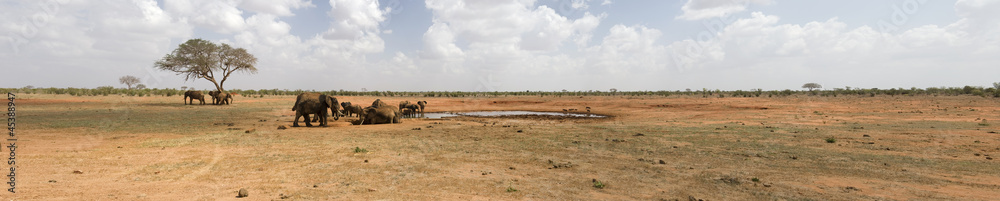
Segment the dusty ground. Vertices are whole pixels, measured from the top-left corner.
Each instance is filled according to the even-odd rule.
[[[783,98],[619,97],[493,97],[471,98],[375,97],[339,97],[342,102],[369,103],[377,98],[390,102],[428,100],[428,112],[445,111],[516,110],[555,111],[593,107],[591,112],[614,116],[606,119],[538,118],[498,118],[406,119],[402,124],[353,126],[347,122],[356,118],[342,118],[326,127],[275,129],[280,125],[291,126],[293,96],[276,96],[261,98],[237,97],[230,106],[183,105],[180,97],[78,97],[63,95],[20,94],[17,104],[19,136],[17,194],[0,193],[0,197],[18,200],[326,200],[509,200],[513,199],[620,200],[697,199],[714,200],[936,200],[988,200],[1000,198],[1000,158],[1000,142],[1000,117],[998,100],[978,97],[850,97],[828,98],[802,96]],[[235,198],[240,188],[249,190],[249,198]],[[605,188],[596,188],[594,180],[601,181]]]

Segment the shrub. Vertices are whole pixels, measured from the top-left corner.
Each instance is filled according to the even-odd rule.
[[[835,143],[836,141],[836,139],[832,137],[828,137],[830,138],[826,138],[825,141],[828,143]]]
[[[605,187],[605,183],[604,185],[602,182],[595,179],[593,181],[593,185],[595,188],[602,189]]]

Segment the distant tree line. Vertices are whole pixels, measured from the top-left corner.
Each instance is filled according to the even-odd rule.
[[[872,88],[868,89],[847,87],[828,90],[794,91],[790,90],[764,90],[760,89],[727,91],[704,89],[700,90],[654,91],[620,91],[616,90],[600,91],[593,90],[581,91],[507,91],[485,92],[437,91],[354,91],[336,90],[326,91],[304,90],[272,89],[247,90],[233,89],[228,91],[243,97],[258,97],[284,95],[297,95],[304,92],[317,92],[337,96],[375,96],[398,97],[488,97],[511,96],[553,96],[558,97],[569,96],[691,96],[708,98],[741,97],[776,97],[799,96],[816,96],[827,97],[850,96],[870,97],[881,96],[916,96],[920,95],[937,96],[950,96],[969,95],[987,97],[1000,97],[1000,93],[997,89],[1000,85],[1000,82],[991,88],[971,86],[956,87],[904,88],[896,88],[884,89]],[[180,96],[187,90],[185,86],[181,89],[137,88],[130,89],[105,86],[91,89],[87,88],[38,88],[29,86],[21,88],[0,88],[0,90],[26,94],[65,94],[77,96],[103,96],[114,95],[137,96]]]

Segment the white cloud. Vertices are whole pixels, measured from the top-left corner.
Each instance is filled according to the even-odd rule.
[[[752,4],[770,4],[772,0],[690,0],[680,8],[684,12],[675,19],[690,20],[698,20],[726,16],[745,11],[748,6]]]
[[[662,33],[658,30],[639,25],[635,26],[626,26],[618,24],[612,27],[609,34],[604,37],[601,44],[587,49],[587,64],[592,67],[598,72],[615,74],[624,73],[645,72],[664,69],[668,64],[665,56],[667,55],[666,48],[661,45],[657,45],[656,41],[661,37]]]
[[[572,0],[572,2],[571,7],[575,9],[580,9],[585,10],[589,8],[589,5],[587,4],[587,0]]]
[[[388,10],[380,10],[377,0],[330,0],[330,4],[332,8],[328,15],[332,17],[333,21],[329,30],[323,34],[324,38],[338,40],[349,40],[362,37],[369,34],[377,34],[379,29],[378,25],[386,19],[385,14]]]
[[[292,9],[296,9],[314,7],[314,5],[310,1],[302,0],[242,0],[244,1],[240,4],[240,8],[260,13],[264,13],[279,16],[294,16]]]
[[[602,6],[607,5],[609,5],[613,3],[611,0],[604,0],[601,4]]]
[[[490,72],[523,69],[527,66],[536,67],[523,72],[535,73],[548,72],[581,62],[566,61],[569,57],[560,52],[568,42],[572,42],[583,48],[590,39],[592,31],[606,15],[595,15],[588,13],[577,19],[569,19],[556,13],[553,9],[543,6],[535,6],[533,0],[511,2],[491,1],[429,0],[425,3],[433,13],[433,24],[424,35],[425,49],[420,52],[423,64],[431,66],[442,66],[443,71],[455,73]],[[551,63],[553,65],[536,65]],[[552,61],[562,60],[562,63]]]
[[[246,28],[244,18],[242,17],[243,11],[236,7],[241,3],[235,0],[218,1],[183,0],[165,1],[165,7],[167,11],[176,15],[182,20],[207,29],[220,33],[227,34],[241,31]]]

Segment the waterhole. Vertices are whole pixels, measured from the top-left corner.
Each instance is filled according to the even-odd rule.
[[[568,117],[577,118],[603,118],[608,116],[593,114],[563,113],[559,112],[547,112],[525,111],[477,111],[475,112],[444,112],[426,113],[421,116],[418,114],[418,118],[440,119],[441,118],[462,116],[483,117],[494,117],[517,116],[531,115],[540,116]]]

